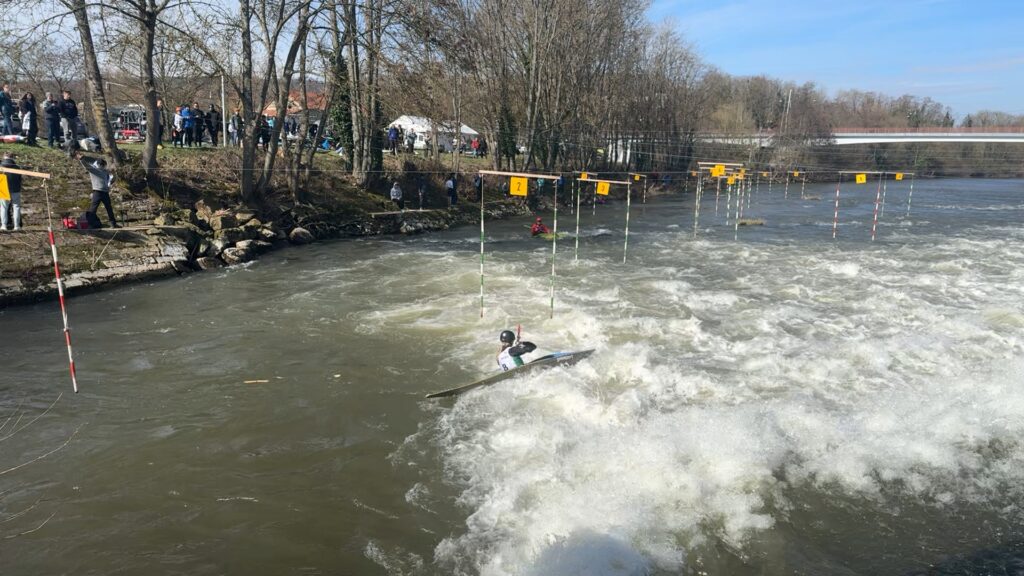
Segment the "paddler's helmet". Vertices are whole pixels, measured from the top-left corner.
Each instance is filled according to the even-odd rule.
[[[542,222],[542,217],[537,217],[535,221],[539,223],[540,222]]]
[[[502,343],[509,344],[513,344],[515,341],[515,333],[510,330],[505,330],[500,333],[499,339]]]

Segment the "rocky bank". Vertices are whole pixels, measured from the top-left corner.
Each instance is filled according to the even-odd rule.
[[[276,209],[270,214],[260,214],[240,207],[212,206],[201,200],[188,209],[158,205],[132,207],[135,214],[149,209],[152,218],[142,225],[132,225],[122,229],[76,230],[55,230],[62,277],[69,295],[135,281],[174,276],[248,262],[262,254],[285,246],[306,244],[324,239],[393,234],[413,234],[479,222],[479,204],[464,203],[452,208],[373,213],[300,205]],[[55,297],[57,290],[46,227],[30,226],[25,231],[0,233],[0,306],[34,301]],[[529,210],[517,200],[487,202],[484,210],[488,219],[528,214]]]

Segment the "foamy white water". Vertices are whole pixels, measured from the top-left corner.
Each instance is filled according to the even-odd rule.
[[[445,538],[436,548],[436,560],[461,572],[488,574],[642,574],[700,568],[717,551],[778,561],[763,542],[779,539],[794,510],[812,501],[845,500],[881,510],[907,500],[928,511],[903,520],[913,529],[928,530],[927,517],[971,508],[1019,526],[1024,469],[1024,311],[1024,233],[1019,226],[948,222],[943,233],[902,216],[881,241],[832,242],[829,234],[811,238],[807,232],[735,242],[728,230],[707,230],[706,239],[683,230],[645,229],[628,265],[616,264],[613,244],[579,267],[564,262],[555,319],[545,319],[546,278],[540,275],[541,254],[498,253],[488,267],[492,289],[492,331],[522,318],[529,338],[550,349],[598,347],[597,356],[574,368],[553,370],[463,396],[449,408],[436,409],[428,440],[440,448],[449,482],[460,488],[459,503],[468,514],[464,532]],[[469,331],[461,361],[469,363],[490,351]]]

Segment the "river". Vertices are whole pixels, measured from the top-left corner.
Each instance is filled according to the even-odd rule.
[[[597,574],[906,574],[960,555],[1024,557],[1024,195],[1024,181],[917,180],[907,215],[908,182],[889,182],[875,242],[870,239],[876,186],[843,183],[837,240],[832,239],[834,184],[807,185],[806,196],[761,183],[743,214],[765,225],[735,228],[725,217],[726,196],[706,191],[695,232],[693,195],[633,200],[628,251],[623,264],[624,203],[583,209],[578,263],[572,239],[558,242],[553,319],[550,306],[551,243],[526,237],[528,219],[487,223],[484,316],[479,318],[479,230],[469,227],[418,236],[335,241],[275,252],[245,266],[72,297],[68,302],[81,394],[71,394],[58,304],[51,302],[0,311],[0,472],[39,459],[0,476],[0,554],[4,574],[271,574],[508,575]],[[499,330],[518,326],[540,353],[596,347],[597,354],[574,367],[551,369],[442,402],[422,396],[494,373]],[[562,209],[558,229],[575,231],[575,218]]]

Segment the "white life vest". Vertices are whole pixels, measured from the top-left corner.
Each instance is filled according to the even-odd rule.
[[[509,352],[512,347],[509,347],[499,353],[498,358],[498,363],[504,372],[514,368],[515,368],[524,364],[520,357],[510,355]]]

